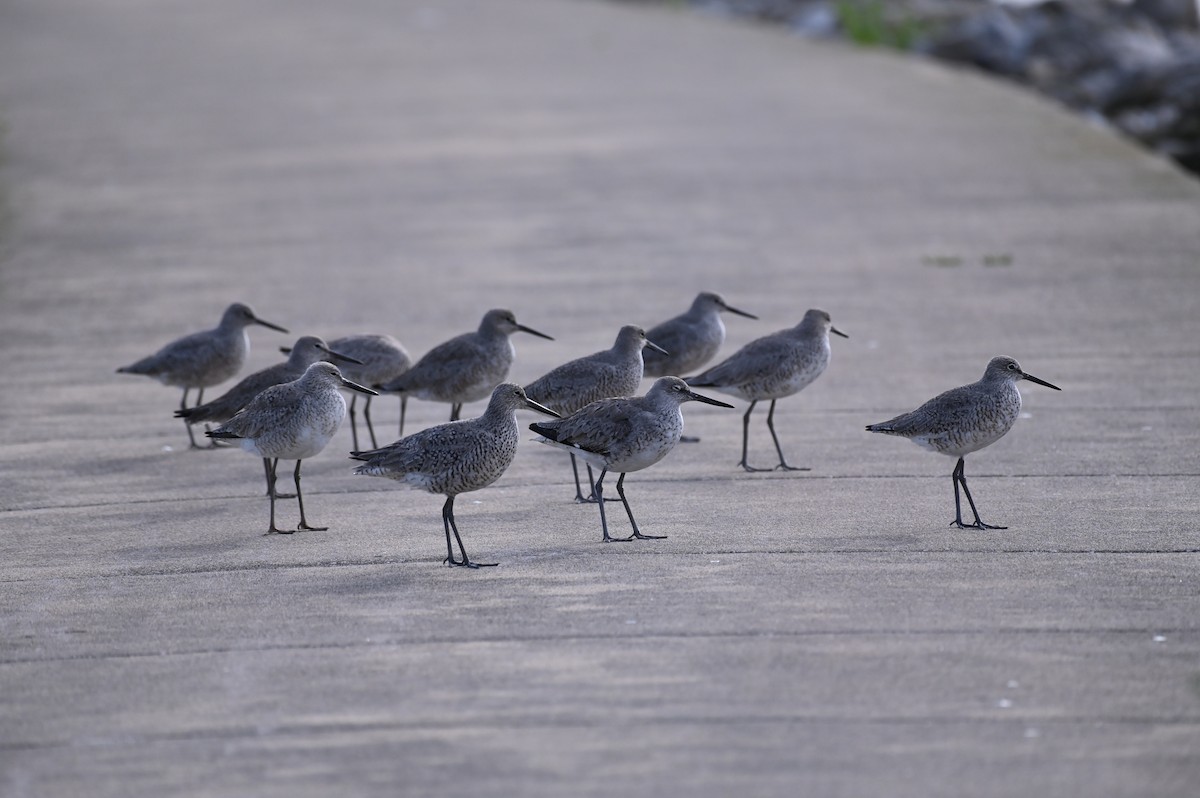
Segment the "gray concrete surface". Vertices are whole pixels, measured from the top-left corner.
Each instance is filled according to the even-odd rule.
[[[564,0],[153,3],[145,0],[11,0],[0,7],[0,116],[4,123],[0,281],[0,794],[7,796],[256,795],[1193,796],[1200,773],[1200,471],[1199,184],[1120,140],[1013,88],[919,61],[805,42],[776,32],[668,11]],[[502,566],[474,574],[441,567],[440,499],[350,474],[349,431],[305,467],[307,512],[331,531],[268,538],[260,463],[236,451],[186,452],[173,389],[112,372],[177,335],[212,325],[227,302],[242,299],[295,335],[252,329],[254,369],[301,333],[391,332],[415,354],[474,325],[485,308],[505,305],[556,342],[519,337],[514,377],[527,381],[568,358],[607,347],[621,323],[651,324],[683,310],[699,289],[716,290],[763,320],[729,319],[728,350],[823,306],[842,330],[828,374],[776,413],[788,458],[810,474],[746,474],[736,469],[742,412],[687,406],[688,430],[704,439],[626,481],[640,524],[667,541],[601,545],[596,508],[573,506],[562,456],[530,442],[497,485],[459,500],[457,516],[471,555]],[[984,534],[950,529],[952,461],[861,429],[976,377],[993,354],[1008,354],[1064,391],[1027,388],[1025,417],[1007,438],[967,462],[984,518],[1011,528]],[[444,420],[447,407],[414,402],[411,428]],[[375,403],[381,429],[395,429],[395,399]],[[751,452],[773,459],[760,419]]]

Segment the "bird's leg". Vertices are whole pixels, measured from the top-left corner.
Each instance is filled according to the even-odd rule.
[[[956,508],[956,520],[951,524],[965,529],[969,528],[981,530],[990,529],[1006,529],[1008,527],[985,524],[980,518],[966,482],[964,472],[965,463],[964,458],[960,457],[952,476],[955,486]],[[961,507],[959,499],[958,487],[960,483],[972,511],[975,523],[970,525],[963,524],[961,517]]]
[[[453,558],[453,550],[451,541],[450,516],[454,500],[454,496],[448,496],[447,500],[444,504],[442,514],[448,555],[443,562],[453,566],[462,566],[464,563]]]
[[[371,396],[367,396],[364,403],[363,416],[367,426],[370,437],[372,441],[372,448],[377,450],[378,446],[370,416],[370,410],[372,398]]]
[[[498,563],[480,563],[470,561],[466,553],[453,516],[454,495],[450,495],[443,508],[443,515],[444,525],[447,530],[447,540],[448,550],[450,550],[449,532],[452,531],[462,557],[461,561],[454,560],[450,551],[450,555],[447,559],[450,565],[461,566],[476,569],[482,567],[494,567]]]
[[[353,392],[351,400],[348,409],[348,413],[351,424],[353,447],[353,451],[361,451],[359,447],[356,422],[356,410],[357,392]]]
[[[407,401],[407,396],[404,394],[400,394],[400,412],[399,435],[402,439],[405,420]]]
[[[264,458],[264,468],[266,473],[267,487],[267,495],[270,496],[274,495],[275,498],[283,499],[294,498],[295,494],[282,494],[277,492],[275,488],[276,484],[274,477],[272,466],[267,458]]]
[[[576,459],[574,454],[569,454],[572,469],[576,488],[576,495],[574,501],[577,503],[585,503],[595,500],[595,496],[594,489],[591,498],[585,498],[582,493],[580,483]],[[591,477],[589,474],[589,484],[591,484]]]
[[[292,534],[292,530],[281,530],[276,527],[275,522],[275,509],[276,493],[275,489],[276,479],[276,472],[278,459],[263,458],[266,472],[268,487],[268,495],[270,503],[270,526],[266,534]]]
[[[456,421],[460,419],[462,403],[453,403],[451,412],[450,421]]]
[[[624,506],[632,526],[632,538],[641,539],[664,539],[668,536],[651,536],[642,534],[637,525],[623,490],[623,482],[626,475],[623,472],[618,479],[616,486],[618,494]]]
[[[747,472],[754,472],[768,470],[750,467],[747,461],[748,439],[749,422],[751,414],[757,403],[757,400],[752,400],[743,418],[743,434],[742,457],[738,464]]]
[[[214,438],[207,446],[202,446],[197,444],[190,424],[186,418],[184,420],[185,426],[189,439],[189,448],[199,450],[220,448],[220,446]],[[185,387],[181,398],[180,409],[187,410],[187,397],[190,389]],[[197,400],[193,407],[198,406],[203,403],[203,390],[202,386],[198,391]]]
[[[601,517],[603,537],[601,542],[623,542],[632,540],[632,537],[626,538],[614,538],[610,536],[607,527],[606,515],[604,507],[604,503],[602,481],[607,472],[607,469],[602,469],[599,477],[594,484],[593,489],[593,493],[595,500],[599,507]]]
[[[300,522],[296,530],[321,531],[327,531],[329,527],[312,527],[307,524],[304,511],[300,482],[301,479],[300,474],[302,460],[297,460],[294,472],[294,481],[296,489],[296,496],[298,503],[300,515]]]
[[[575,455],[570,453],[571,463],[575,479],[576,491],[575,503],[595,503],[600,500],[593,490],[587,498],[583,497],[581,490]],[[587,471],[589,487],[594,484],[594,475],[589,463],[585,465]]]
[[[191,449],[198,449],[205,448],[198,445],[195,440],[190,424],[186,418],[183,421],[188,435]],[[179,410],[183,411],[187,409],[187,398],[190,388],[184,387]]]
[[[804,467],[794,467],[787,464],[784,457],[781,446],[775,431],[773,423],[773,415],[775,408],[776,400],[772,399],[768,414],[767,425],[774,442],[774,444],[780,459],[780,463],[776,466],[776,470],[797,471],[808,471],[812,468]]]

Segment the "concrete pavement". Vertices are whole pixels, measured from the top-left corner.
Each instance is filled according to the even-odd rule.
[[[867,795],[1191,795],[1200,772],[1200,482],[1198,183],[1128,144],[1016,89],[921,61],[806,42],[770,31],[669,11],[565,0],[146,3],[141,0],[14,0],[0,9],[0,117],[4,124],[0,241],[0,421],[0,794],[7,795]],[[808,474],[744,474],[737,468],[741,412],[687,405],[688,431],[704,438],[625,482],[641,526],[667,541],[601,545],[597,510],[573,505],[561,454],[527,443],[497,485],[458,500],[458,522],[471,556],[502,566],[474,574],[442,567],[441,499],[350,474],[349,431],[305,467],[306,512],[331,531],[267,538],[260,463],[239,452],[186,452],[175,390],[113,371],[183,333],[213,325],[228,301],[244,300],[294,334],[251,329],[253,369],[301,334],[394,333],[416,356],[501,306],[557,341],[518,336],[513,378],[526,383],[561,361],[607,347],[622,323],[652,324],[684,310],[698,290],[715,290],[762,321],[728,317],[726,352],[822,306],[852,339],[836,339],[830,371],[775,414],[787,457]],[[985,519],[1011,528],[986,534],[952,529],[951,461],[861,429],[979,376],[993,354],[1008,354],[1064,391],[1026,387],[1025,417],[1004,441],[968,458],[967,474]],[[445,420],[447,406],[411,402],[410,429]],[[374,415],[389,441],[398,414],[395,399],[380,399]],[[770,439],[757,418],[750,458],[771,462]]]

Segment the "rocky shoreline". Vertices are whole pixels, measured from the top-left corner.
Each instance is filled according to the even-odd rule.
[[[991,0],[681,0],[705,11],[786,25],[801,35],[841,38],[861,44],[892,47],[974,67],[1033,88],[1116,129],[1200,175],[1200,31],[1197,0],[1050,0],[1046,2],[999,2]]]

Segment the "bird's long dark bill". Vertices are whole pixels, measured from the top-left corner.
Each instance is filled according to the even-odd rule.
[[[829,331],[837,335],[848,339],[849,335],[841,331],[836,328],[831,326]]]
[[[664,355],[668,355],[671,354],[660,346],[648,340],[646,342],[646,347],[656,351]]]
[[[728,305],[724,305],[724,310],[744,317],[757,320],[759,317],[753,314],[733,307]]]
[[[371,396],[377,396],[380,394],[376,391],[346,379],[342,378],[342,385],[347,388]]]
[[[364,365],[362,361],[353,357],[329,350],[325,350],[328,355],[336,360],[350,363],[358,365]]]
[[[554,340],[554,338],[541,332],[523,325],[517,324],[517,329],[524,332],[540,337],[547,340]]]
[[[532,400],[527,398],[526,400],[528,408],[556,418],[562,418],[562,416],[551,409]]]
[[[693,392],[689,392],[689,396],[693,399],[700,402],[716,406],[728,408],[733,408],[734,406],[730,404],[698,394]]]
[[[256,317],[254,319],[254,323],[273,329],[280,332],[286,333],[290,332],[286,328]]]
[[[1027,380],[1055,390],[1062,391],[1059,387],[1026,373],[1023,373],[1023,378]]]

